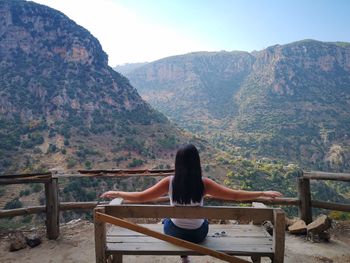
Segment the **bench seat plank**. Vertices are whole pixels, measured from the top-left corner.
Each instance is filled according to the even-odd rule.
[[[272,237],[265,229],[260,226],[254,225],[244,225],[222,224],[209,224],[209,230],[208,237],[216,232],[224,231],[231,236],[255,236]],[[130,236],[144,236],[143,234],[126,229],[120,227],[114,226],[107,229],[107,235],[111,237],[112,236],[121,236],[125,235]],[[149,229],[163,233],[163,224],[138,224],[141,226],[149,228]]]
[[[272,237],[261,227],[253,225],[210,225],[208,236],[202,245],[212,249],[234,255],[248,255],[269,256],[273,256],[273,244]],[[119,253],[127,255],[177,255],[181,254],[198,255],[196,252],[180,247],[171,244],[155,238],[149,237],[139,233],[115,226],[111,228],[107,231],[107,246],[106,250],[107,254]],[[142,225],[156,231],[162,232],[163,225],[159,224],[144,224]],[[216,232],[221,232],[222,231],[226,232],[225,236],[215,237],[211,236]]]

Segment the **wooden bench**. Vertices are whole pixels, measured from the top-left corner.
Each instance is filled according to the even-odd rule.
[[[198,252],[166,242],[156,238],[144,235],[140,233],[116,226],[111,227],[106,231],[106,221],[101,220],[101,215],[106,215],[118,218],[163,218],[167,217],[176,218],[205,218],[210,219],[233,220],[248,222],[252,220],[253,224],[233,224],[209,225],[209,232],[207,238],[201,245],[207,248],[225,253],[230,255],[243,256],[250,256],[253,262],[260,262],[261,257],[269,257],[273,263],[280,263],[284,261],[285,220],[284,213],[281,209],[261,208],[217,207],[174,207],[166,205],[106,205],[96,207],[94,211],[95,237],[96,262],[122,262],[122,255],[200,255]],[[265,221],[270,221],[274,224],[273,237],[260,225]],[[162,233],[163,224],[144,224],[148,228]],[[225,233],[221,234],[223,230]]]

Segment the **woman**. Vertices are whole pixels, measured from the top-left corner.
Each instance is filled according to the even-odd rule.
[[[281,193],[274,191],[250,191],[234,190],[216,183],[212,179],[202,177],[200,159],[198,151],[194,145],[188,144],[177,151],[175,162],[175,176],[170,176],[163,179],[153,186],[141,192],[133,192],[111,191],[106,192],[101,195],[102,198],[115,198],[119,197],[129,201],[143,202],[155,199],[168,193],[170,200],[170,204],[176,206],[203,206],[203,196],[210,196],[214,198],[226,200],[249,200],[261,197],[273,198],[281,196]],[[190,219],[168,218],[164,220],[164,233],[166,234],[192,242],[199,243],[203,241],[207,235],[208,231],[208,221],[204,219]],[[183,255],[182,262],[189,262],[187,257]]]

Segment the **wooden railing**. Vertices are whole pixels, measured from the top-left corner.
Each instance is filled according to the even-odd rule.
[[[89,171],[83,170],[76,174],[59,174],[53,173],[29,174],[7,175],[0,176],[0,185],[5,184],[14,184],[43,183],[45,186],[45,205],[5,210],[0,210],[0,218],[42,213],[46,213],[46,223],[47,235],[49,239],[56,239],[59,235],[59,212],[70,210],[90,210],[96,207],[97,204],[102,204],[107,202],[94,201],[90,202],[60,202],[58,196],[58,179],[63,178],[90,177],[99,178],[124,177],[135,176],[168,176],[173,174],[175,170],[93,170]],[[292,198],[258,199],[243,201],[226,201],[224,202],[241,203],[261,202],[268,205],[298,206],[299,210],[299,216],[308,223],[312,221],[312,207],[349,212],[350,212],[350,204],[342,204],[318,201],[319,200],[311,200],[310,179],[324,180],[350,181],[350,174],[320,173],[322,172],[304,172],[304,174],[298,178],[298,198]],[[147,203],[165,203],[169,201],[168,197],[163,197]],[[132,203],[125,200],[124,203]]]
[[[350,182],[350,174],[344,173],[335,173],[319,172],[314,171],[310,172],[304,172],[302,176],[298,178],[298,191],[300,203],[299,208],[299,214],[300,218],[304,220],[306,224],[312,222],[312,207],[346,212],[350,212],[350,204],[342,204],[330,202],[321,201],[317,200],[312,200],[311,195],[310,180],[326,180],[341,181]]]

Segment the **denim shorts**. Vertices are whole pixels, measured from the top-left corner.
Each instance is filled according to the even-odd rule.
[[[164,232],[165,234],[191,242],[196,243],[201,243],[206,237],[208,233],[209,225],[208,220],[205,219],[203,223],[199,228],[195,229],[187,229],[181,228],[177,226],[172,222],[170,218],[165,218],[163,222],[164,226]]]

